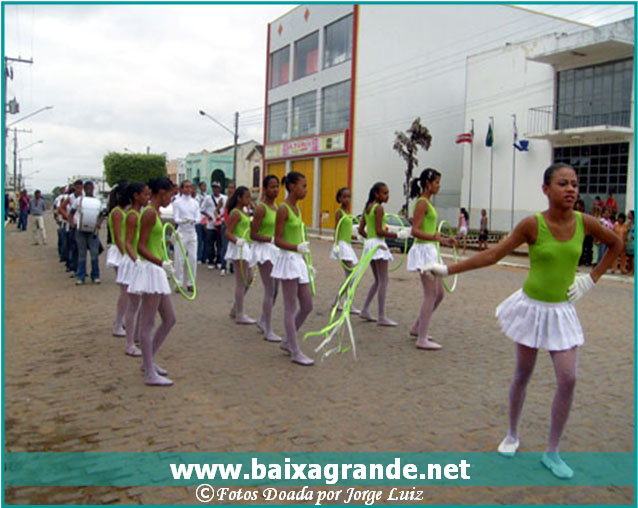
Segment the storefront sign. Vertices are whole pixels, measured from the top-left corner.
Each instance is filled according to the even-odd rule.
[[[327,134],[305,138],[296,139],[279,143],[268,144],[265,148],[265,157],[267,160],[274,159],[336,152],[340,152],[346,150],[346,131],[343,131],[335,133]]]

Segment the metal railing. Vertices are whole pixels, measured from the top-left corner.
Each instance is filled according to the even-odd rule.
[[[531,134],[545,133],[554,130],[577,128],[605,125],[624,127],[630,127],[630,110],[612,111],[601,112],[602,106],[598,101],[580,101],[578,102],[564,103],[530,108],[528,113],[527,132]]]

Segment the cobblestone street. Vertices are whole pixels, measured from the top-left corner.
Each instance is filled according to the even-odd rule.
[[[112,270],[105,267],[105,254],[100,259],[102,285],[76,286],[57,259],[55,226],[49,213],[46,222],[49,245],[33,246],[31,233],[18,234],[13,224],[5,227],[4,276],[5,442],[7,451],[132,451],[337,452],[372,451],[411,452],[446,451],[494,451],[507,430],[508,392],[514,366],[514,344],[501,333],[494,315],[497,304],[522,285],[527,269],[500,266],[460,275],[456,292],[447,295],[431,322],[430,334],[445,347],[439,352],[418,351],[407,331],[421,306],[422,292],[418,277],[402,268],[391,274],[387,314],[401,324],[396,328],[380,327],[353,317],[359,360],[348,354],[321,360],[313,350],[319,339],[303,342],[302,349],[318,361],[313,368],[298,367],[274,344],[264,341],[256,326],[238,326],[227,316],[232,303],[234,279],[199,265],[196,302],[172,295],[178,320],[157,358],[176,384],[167,390],[144,386],[139,360],[124,355],[125,339],[110,335],[118,292]],[[634,420],[634,285],[607,278],[577,304],[587,341],[581,351],[575,401],[562,444],[563,452],[633,452]],[[425,489],[428,504],[634,504],[632,487],[438,487]],[[13,487],[6,490],[7,503],[40,504],[64,503],[195,504],[194,487],[107,487],[59,488]],[[530,385],[521,427],[521,451],[544,451],[555,382],[549,354],[541,353]],[[318,276],[314,309],[301,332],[320,329],[327,324],[329,305],[344,275],[340,267],[328,258],[330,242],[315,240],[311,243]],[[259,279],[248,293],[245,309],[251,317],[259,318],[263,288]],[[283,305],[279,297],[274,312],[274,331],[283,336]],[[356,305],[361,306],[373,276],[368,272],[359,289]]]

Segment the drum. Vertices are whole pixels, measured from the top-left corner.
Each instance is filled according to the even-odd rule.
[[[84,196],[81,200],[78,211],[79,215],[77,230],[84,232],[95,232],[99,216],[102,208],[101,202],[98,198]]]

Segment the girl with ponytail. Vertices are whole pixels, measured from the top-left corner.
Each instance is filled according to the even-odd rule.
[[[386,221],[383,206],[389,199],[389,190],[386,184],[382,182],[376,182],[370,190],[368,200],[364,209],[361,221],[359,225],[359,233],[366,238],[364,245],[363,256],[375,247],[380,246],[373,256],[370,264],[374,275],[374,282],[370,289],[359,317],[368,321],[376,321],[379,326],[398,326],[396,322],[387,317],[385,309],[386,294],[389,281],[388,262],[394,258],[387,247],[384,238],[398,238],[403,239],[409,236],[409,230],[402,230],[397,234],[386,230]],[[372,300],[377,292],[378,314],[378,320],[371,315],[369,309]]]

